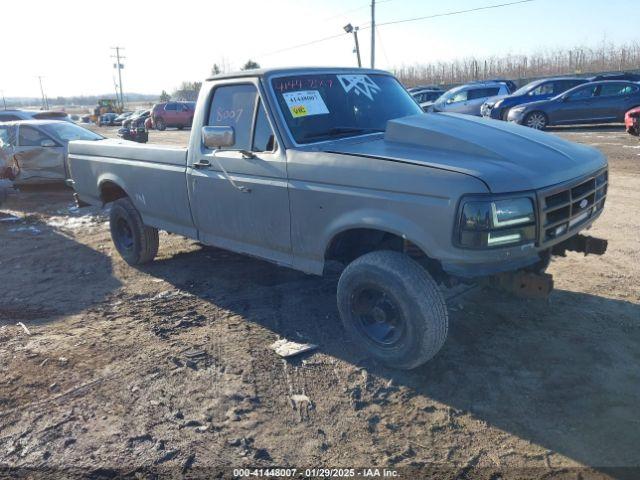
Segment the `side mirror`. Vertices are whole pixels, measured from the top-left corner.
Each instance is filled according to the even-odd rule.
[[[43,139],[40,144],[43,147],[54,147],[56,146],[55,142],[49,139]]]
[[[212,149],[218,149],[226,147],[232,147],[235,143],[235,132],[233,127],[227,126],[206,126],[201,129],[202,137],[202,141],[205,147]]]

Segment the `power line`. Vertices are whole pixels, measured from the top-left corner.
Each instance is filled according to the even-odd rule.
[[[449,16],[485,10],[498,8],[537,1],[538,0],[521,0],[517,1],[474,8],[470,9],[455,11],[412,18],[378,23],[377,26],[383,26],[403,23]],[[360,28],[363,29],[370,28],[370,26],[365,26]]]
[[[322,38],[304,43],[295,45],[277,50],[270,52],[262,54],[261,56],[268,56],[283,52],[308,46],[326,41],[347,35],[347,33],[342,33]]]
[[[441,17],[451,16],[479,11],[499,8],[538,1],[539,0],[520,0],[511,2],[491,5],[469,9],[447,12],[425,16],[411,18],[385,22],[380,23],[376,23],[376,27],[410,22],[436,18]],[[277,50],[262,54],[261,57],[268,56],[312,45],[334,39],[346,35],[345,33],[338,34],[287,47]],[[359,30],[371,29],[371,23],[365,23]],[[363,9],[371,6],[369,4],[352,11]],[[378,0],[377,4],[394,0]]]
[[[377,28],[375,31],[378,40],[377,44],[378,43],[380,46],[386,62],[388,66],[390,63],[388,56],[381,37],[380,32]]]
[[[371,5],[368,3],[352,9],[347,10],[337,14],[333,15],[322,20],[322,21],[326,21],[336,19],[334,18],[344,17],[349,14],[352,13],[362,10],[370,8]],[[386,2],[394,1],[392,0],[377,0],[376,4],[388,3]]]

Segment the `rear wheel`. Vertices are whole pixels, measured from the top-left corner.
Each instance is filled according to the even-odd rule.
[[[390,367],[404,369],[414,368],[428,361],[440,350],[447,336],[448,320],[445,302],[439,289],[427,271],[406,255],[392,251],[376,251],[362,256],[347,266],[339,279],[337,299],[343,325],[352,338],[370,355]]]
[[[540,112],[532,112],[527,115],[524,120],[524,125],[537,130],[544,130],[548,123],[547,117],[544,113]]]
[[[166,125],[165,121],[161,118],[158,118],[154,120],[156,130],[163,131],[166,129]]]
[[[178,125],[177,128],[178,130],[182,130],[184,129],[184,125]]]
[[[157,254],[159,246],[159,237],[157,229],[146,225],[142,222],[142,217],[129,198],[121,198],[112,204],[110,216],[110,227],[112,239],[116,248],[123,259],[130,265],[137,265],[147,263],[153,260]]]

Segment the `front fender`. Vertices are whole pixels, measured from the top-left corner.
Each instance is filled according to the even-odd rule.
[[[394,212],[371,209],[358,209],[346,213],[336,218],[328,224],[323,234],[324,255],[326,253],[335,238],[342,233],[355,229],[371,229],[393,234],[411,242],[420,248],[429,257],[431,249],[430,246],[433,240],[430,234],[424,225],[419,224]]]

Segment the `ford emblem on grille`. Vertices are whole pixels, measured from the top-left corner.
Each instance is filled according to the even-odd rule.
[[[587,207],[588,203],[589,203],[587,199],[585,197],[579,204],[580,209],[583,209]]]

